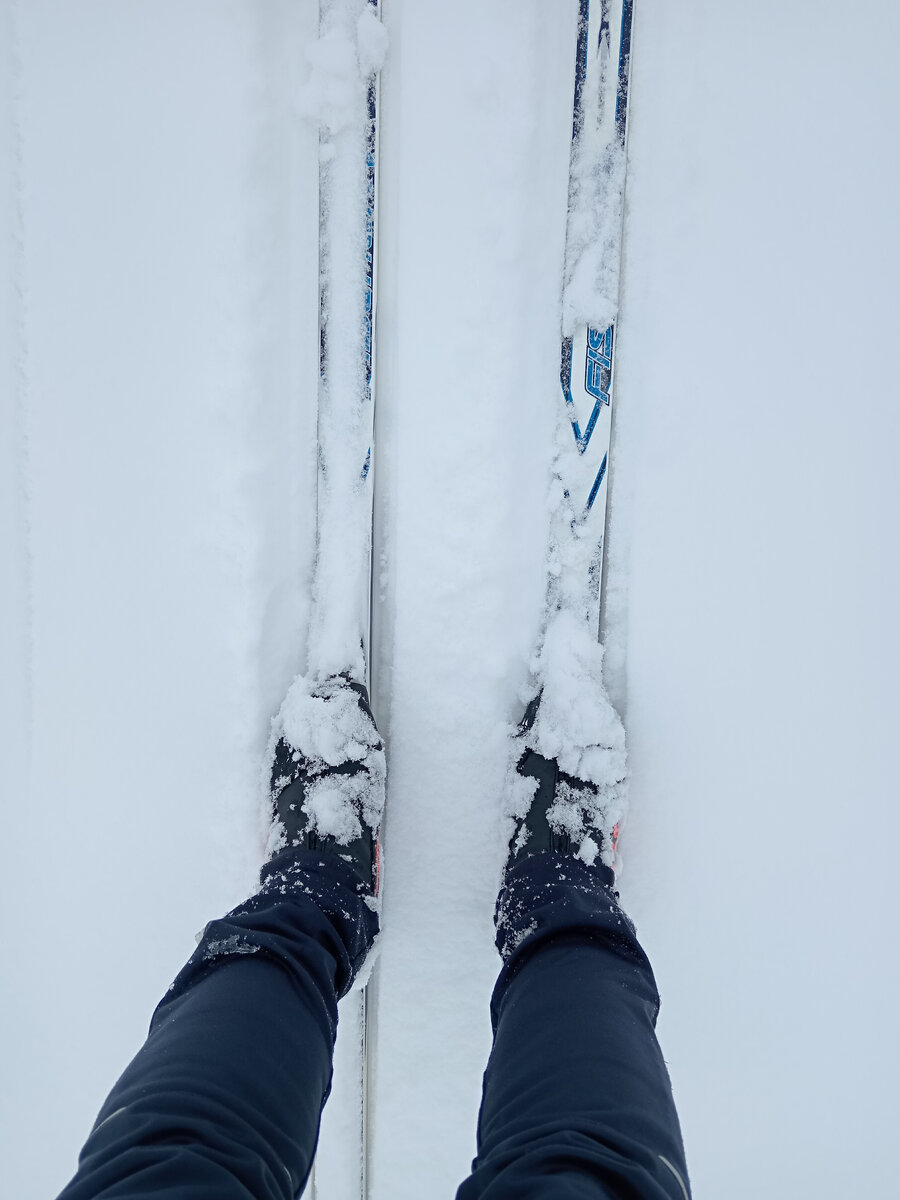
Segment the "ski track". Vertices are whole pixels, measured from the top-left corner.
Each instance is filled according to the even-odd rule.
[[[893,322],[898,309],[896,5],[865,5],[866,39],[851,40],[838,0],[750,9],[637,3],[606,612],[608,684],[627,715],[632,791],[621,886],[662,985],[661,1035],[682,1117],[696,1198],[891,1193],[898,1104],[897,845],[898,512]],[[224,7],[211,0],[146,5],[87,0],[71,12],[50,0],[0,0],[0,176],[0,349],[2,465],[3,964],[3,1178],[19,1200],[54,1195],[67,1178],[102,1097],[142,1039],[153,1007],[193,945],[192,933],[253,885],[260,763],[270,719],[305,656],[314,545],[317,345],[316,137],[294,106],[308,75],[316,8],[279,0]],[[491,916],[499,866],[497,815],[507,724],[517,718],[543,599],[546,491],[558,380],[558,346],[575,6],[463,0],[452,8],[390,0],[383,11],[391,42],[382,87],[377,381],[374,702],[390,750],[383,949],[369,992],[374,1014],[372,1197],[452,1196],[471,1156],[494,973]]]
[[[505,724],[521,715],[517,697],[541,612],[553,422],[552,399],[558,389],[559,315],[571,97],[558,83],[570,75],[575,37],[532,6],[513,23],[511,5],[491,11],[473,2],[447,11],[394,2],[385,16],[392,42],[383,93],[378,395],[390,398],[377,412],[379,464],[386,462],[387,489],[380,524],[384,595],[374,620],[390,655],[376,675],[378,712],[389,718],[389,798],[385,833],[386,871],[383,945],[374,987],[377,1049],[374,1095],[372,1196],[452,1195],[474,1152],[474,1127],[490,1034],[487,1004],[497,968],[490,924],[498,877],[497,813],[505,763]],[[509,116],[529,103],[536,81],[541,107],[515,122]],[[456,106],[479,111],[478,122],[462,124]],[[439,61],[422,53],[430,44],[444,47]]]

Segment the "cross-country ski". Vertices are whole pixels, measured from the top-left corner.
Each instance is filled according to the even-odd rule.
[[[383,746],[373,725],[368,730],[358,708],[360,700],[370,721],[373,484],[377,470],[374,453],[374,396],[378,73],[384,59],[386,36],[378,18],[378,0],[320,0],[319,38],[308,51],[312,74],[300,97],[305,114],[317,124],[319,144],[319,199],[320,359],[317,416],[317,496],[316,555],[307,669],[292,685],[272,733],[274,767],[266,766],[264,809],[274,801],[278,809],[271,836],[313,847],[330,846],[358,855],[375,905],[379,893],[382,849],[380,836],[385,794]],[[364,984],[345,996],[341,1005],[333,1084],[308,1191],[310,1195],[345,1200],[368,1197],[368,1081],[372,1011]],[[311,776],[300,779],[290,765],[293,759],[310,765]]]
[[[558,406],[553,475],[546,617],[532,665],[532,692],[526,714],[513,741],[506,812],[523,847],[533,834],[528,815],[539,779],[554,761],[565,783],[549,813],[554,845],[572,846],[584,861],[614,867],[620,826],[625,814],[625,732],[604,688],[599,634],[613,406],[614,357],[622,240],[628,96],[631,61],[632,2],[627,0],[611,20],[610,0],[581,0],[577,30],[565,268],[560,382],[564,404]]]

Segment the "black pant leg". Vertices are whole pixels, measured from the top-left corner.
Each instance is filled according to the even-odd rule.
[[[511,871],[498,902],[498,944],[505,961],[492,1001],[494,1044],[485,1075],[478,1134],[478,1152],[470,1178],[460,1187],[457,1200],[596,1200],[613,1197],[631,1200],[688,1200],[687,1167],[669,1079],[654,1031],[660,1001],[650,965],[636,939],[635,930],[597,871],[569,857],[547,852],[524,860]]]
[[[208,925],[197,948],[155,1012],[147,1041],[113,1088],[80,1156],[78,1172],[59,1200],[147,1200],[164,1195],[169,1200],[293,1200],[308,1175],[317,1139],[321,1110],[330,1087],[337,999],[349,986],[377,931],[377,918],[359,894],[357,876],[341,860],[304,851],[285,852],[265,869],[261,891],[227,916]]]

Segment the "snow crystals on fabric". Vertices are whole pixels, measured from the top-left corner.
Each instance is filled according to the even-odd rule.
[[[204,949],[203,958],[209,960],[223,956],[255,954],[260,950],[259,945],[249,943],[236,933],[229,937],[209,942]]]

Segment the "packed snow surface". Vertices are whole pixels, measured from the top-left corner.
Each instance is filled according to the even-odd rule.
[[[892,1195],[900,1104],[897,847],[900,843],[899,409],[894,379],[900,248],[897,220],[900,9],[892,0],[735,4],[636,2],[606,613],[605,683],[627,726],[629,799],[621,892],[662,988],[660,1037],[676,1091],[696,1200]],[[310,586],[316,557],[320,114],[362,84],[383,35],[352,20],[329,67],[314,6],[287,1],[0,0],[0,735],[2,739],[2,1147],[5,1191],[21,1200],[44,1200],[63,1187],[105,1093],[144,1037],[151,1011],[193,948],[193,933],[249,892],[262,855],[257,796],[271,723],[296,675],[318,680],[359,651],[318,633]],[[385,0],[376,383],[373,705],[388,755],[382,952],[368,987],[373,1016],[371,1198],[451,1197],[473,1156],[482,1071],[490,1045],[489,996],[500,963],[492,944],[500,813],[511,738],[531,689],[546,598],[562,321],[599,312],[596,263],[565,262],[575,0],[460,0],[452,6]],[[588,724],[579,767],[612,778],[625,764],[598,690],[586,715],[568,705],[565,677],[539,736],[554,739],[557,719]],[[595,681],[600,664],[559,631],[579,670]],[[327,160],[359,132],[354,123],[325,137]],[[348,448],[342,471],[359,476],[359,452]]]

